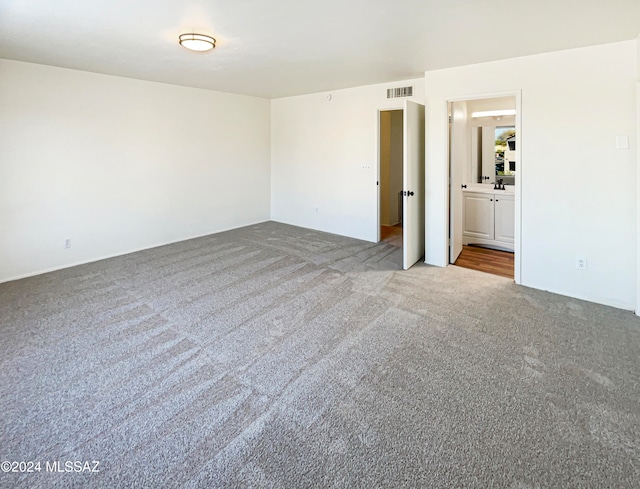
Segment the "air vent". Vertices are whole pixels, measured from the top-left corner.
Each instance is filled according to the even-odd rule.
[[[413,96],[413,86],[409,86],[405,87],[402,87],[387,89],[387,99],[395,98],[408,97]]]

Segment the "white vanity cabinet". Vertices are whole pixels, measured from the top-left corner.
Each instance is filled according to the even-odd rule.
[[[515,214],[514,209],[514,194],[496,190],[492,192],[463,191],[464,200],[463,209],[463,244],[481,244],[503,248],[513,251],[514,247]]]
[[[469,192],[463,192],[464,203],[463,206],[463,220],[464,224],[463,231],[463,236],[489,239],[493,239],[494,233],[494,206],[492,194]]]
[[[501,243],[508,243],[513,251],[515,232],[515,203],[513,195],[500,194],[496,193],[494,196],[494,209],[495,213],[494,224],[494,239]]]

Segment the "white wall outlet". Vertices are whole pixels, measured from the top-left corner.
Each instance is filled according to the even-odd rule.
[[[577,257],[576,260],[576,268],[580,270],[587,270],[587,258],[585,257]]]
[[[64,248],[67,249],[71,248],[71,239],[66,239],[65,241]]]
[[[362,165],[361,168],[364,171],[370,171],[372,170],[372,166],[370,164],[366,164],[366,163]]]
[[[319,208],[317,206],[315,209],[316,214],[317,213],[319,212]]]

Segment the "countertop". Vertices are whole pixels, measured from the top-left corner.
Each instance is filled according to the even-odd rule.
[[[494,189],[494,184],[466,184],[468,187],[462,190],[466,192],[483,193],[491,194],[498,193],[502,193],[511,195],[515,194],[515,185],[505,185],[505,190],[500,190]]]

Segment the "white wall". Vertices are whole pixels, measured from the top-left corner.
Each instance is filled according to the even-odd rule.
[[[271,106],[272,184],[271,216],[272,220],[376,242],[378,233],[377,210],[378,109],[402,109],[402,99],[386,99],[386,88],[414,85],[414,95],[410,100],[421,102],[424,87],[422,78],[390,84],[382,84],[272,100]],[[327,100],[327,94],[331,94],[331,100]]]
[[[270,100],[161,84],[0,59],[0,282],[6,280],[262,221],[269,220],[270,184]],[[64,250],[65,239],[71,239],[72,247]]]
[[[518,135],[521,146],[522,204],[522,284],[588,300],[630,309],[636,306],[637,234],[637,146],[635,84],[637,69],[636,40],[442,70],[427,72],[425,78],[427,118],[426,125],[426,216],[426,262],[442,266],[446,263],[447,214],[446,113],[448,99],[479,96],[522,90],[522,134]],[[631,150],[616,150],[616,135],[629,135]],[[580,271],[575,268],[578,255],[588,258],[588,271]]]

